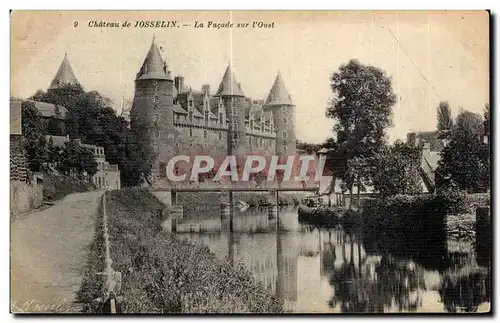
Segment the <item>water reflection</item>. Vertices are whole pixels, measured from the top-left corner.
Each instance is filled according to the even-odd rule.
[[[219,258],[228,258],[234,263],[243,263],[268,290],[282,298],[289,309],[296,312],[318,312],[325,313],[354,312],[361,313],[422,311],[433,312],[477,311],[480,303],[489,302],[490,288],[489,270],[478,266],[473,253],[453,257],[447,256],[449,266],[444,269],[433,268],[412,259],[412,255],[404,257],[383,252],[366,252],[360,234],[348,235],[340,228],[322,231],[299,225],[295,209],[281,209],[280,219],[269,219],[266,209],[251,209],[247,212],[235,214],[234,221],[235,232],[220,232],[220,219],[207,218],[200,215],[197,219],[197,224],[203,224],[201,232],[176,233],[182,237],[195,243],[207,245]],[[426,252],[431,257],[442,257],[429,250],[419,250],[420,254]]]

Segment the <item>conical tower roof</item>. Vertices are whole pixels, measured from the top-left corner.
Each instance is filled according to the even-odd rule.
[[[243,92],[234,75],[231,67],[231,63],[229,63],[215,96],[235,96],[244,97]]]
[[[166,64],[161,55],[157,45],[153,37],[153,41],[140,70],[137,74],[136,80],[155,79],[162,79],[169,80],[171,79],[168,72],[166,68]]]
[[[79,83],[75,76],[66,53],[62,62],[56,74],[56,75],[52,81],[50,86],[49,89],[56,89],[63,85],[69,84],[74,85],[80,84]]]
[[[268,96],[265,102],[265,105],[293,105],[290,95],[288,91],[285,86],[280,74],[279,71],[276,78]]]

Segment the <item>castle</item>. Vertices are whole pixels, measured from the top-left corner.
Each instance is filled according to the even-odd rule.
[[[194,91],[186,87],[182,76],[172,77],[166,62],[162,57],[154,39],[135,80],[135,94],[130,115],[132,129],[150,145],[150,149],[155,152],[156,158],[153,166],[153,176],[161,176],[161,171],[170,158],[176,155],[208,154],[214,156],[261,154],[285,156],[296,154],[295,116],[295,107],[279,72],[265,101],[253,100],[245,96],[241,85],[237,81],[229,63],[216,92],[211,94],[210,85],[203,85],[201,91]]]

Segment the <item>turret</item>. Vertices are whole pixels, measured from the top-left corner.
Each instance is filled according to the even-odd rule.
[[[167,152],[169,152],[174,145],[173,133],[174,131],[173,118],[173,99],[174,93],[172,77],[166,63],[161,56],[160,52],[153,37],[152,44],[136,77],[135,82],[135,94],[131,111],[131,128],[136,133],[140,146],[148,143],[149,152],[154,152],[155,157],[152,162],[153,170],[153,174],[158,172],[158,166],[161,161],[169,156],[162,156]],[[143,157],[149,159],[150,155],[149,153]]]
[[[48,89],[49,90],[56,90],[65,85],[80,85],[74,73],[68,58],[67,52],[57,72]]]
[[[276,130],[276,154],[281,155],[290,155],[295,154],[296,150],[295,119],[295,106],[288,91],[285,86],[280,73],[278,72],[273,85],[265,102],[264,109],[271,111],[274,117],[274,123]]]
[[[221,97],[223,102],[223,106],[225,110],[228,121],[229,119],[227,141],[228,155],[239,154],[243,154],[245,150],[245,98],[243,92],[239,83],[237,82],[232,70],[231,63],[229,63],[216,93],[214,97]]]

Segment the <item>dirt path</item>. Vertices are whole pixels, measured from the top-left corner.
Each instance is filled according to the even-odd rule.
[[[79,312],[79,306],[72,303],[79,288],[84,272],[87,259],[88,248],[94,236],[94,228],[98,204],[102,192],[95,192],[77,193],[68,196],[50,208],[29,213],[11,223],[11,311],[15,313],[24,312]]]

